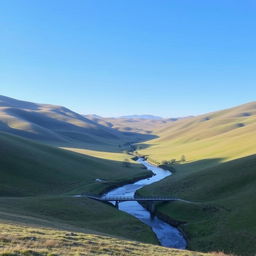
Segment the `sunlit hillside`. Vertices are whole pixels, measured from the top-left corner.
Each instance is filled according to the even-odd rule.
[[[182,225],[189,239],[189,248],[195,250],[209,251],[219,249],[229,253],[240,255],[253,255],[256,249],[254,245],[256,230],[255,206],[256,180],[256,149],[255,145],[256,137],[256,102],[247,104],[230,109],[179,121],[156,132],[161,137],[153,141],[149,141],[140,152],[159,162],[166,160],[176,159],[174,175],[152,185],[143,188],[139,193],[148,195],[157,193],[163,195],[173,196],[195,202],[191,204],[182,202],[164,204],[158,207],[158,213],[187,224]],[[185,161],[181,162],[182,157]]]
[[[39,104],[28,102],[18,100],[3,96],[0,96],[0,130],[46,143],[54,143],[58,145],[64,145],[72,143],[93,145],[95,146],[100,145],[117,143],[123,139],[123,135],[119,132],[111,128],[101,125],[90,120],[81,115],[61,106],[57,106],[46,104]]]
[[[174,159],[179,160],[183,154],[188,162],[193,162],[197,160],[218,158],[223,161],[254,154],[256,150],[255,147],[256,135],[255,131],[256,127],[256,102],[252,102],[247,104],[230,109],[224,110],[182,120],[172,123],[157,131],[155,133],[159,138],[148,142],[144,145],[145,149],[140,152],[144,154],[148,154],[153,158],[158,161]]]

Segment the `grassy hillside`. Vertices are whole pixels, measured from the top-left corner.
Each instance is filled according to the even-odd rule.
[[[170,195],[192,201],[198,203],[194,204],[181,203],[181,202],[165,204],[159,206],[158,211],[174,219],[188,223],[182,226],[189,238],[189,248],[194,250],[211,251],[219,250],[239,255],[254,255],[256,251],[256,218],[254,213],[256,212],[256,155],[242,158],[220,164],[214,167],[203,169],[199,171],[184,175],[183,172],[187,167],[191,168],[190,164],[185,164],[177,168],[177,173],[156,184],[149,186],[144,189],[140,190],[140,194],[151,194]]]
[[[145,175],[145,171],[140,168],[126,168],[122,166],[122,162],[106,160],[74,153],[67,151],[44,145],[15,136],[0,132],[0,142],[1,146],[0,151],[0,196],[27,196],[34,195],[66,193],[79,188],[80,192],[87,191],[97,192],[102,189],[102,185],[94,181],[98,178],[113,182],[118,182],[136,177]]]
[[[222,253],[215,253],[207,254],[171,249],[163,247],[129,241],[121,240],[115,238],[99,235],[85,234],[77,232],[62,231],[53,229],[47,229],[43,228],[4,224],[0,224],[1,231],[0,240],[0,255],[5,256],[45,256],[56,255],[54,256],[67,255],[73,256],[92,255],[133,256],[143,256],[148,255],[163,256],[167,255],[172,256],[219,256],[224,256]]]
[[[67,225],[73,230],[79,229],[84,232],[99,232],[141,241],[148,242],[157,243],[157,240],[149,228],[137,220],[127,214],[118,211],[112,206],[88,199],[84,198],[73,198],[71,194],[84,192],[97,193],[102,191],[110,186],[139,177],[146,176],[148,172],[142,169],[137,165],[133,168],[126,168],[122,166],[122,162],[106,160],[98,158],[87,156],[64,150],[59,149],[44,145],[12,135],[0,132],[0,219],[22,222],[32,224],[39,223],[48,226],[56,226],[61,228]],[[104,184],[95,182],[96,177],[103,179],[108,182]]]
[[[99,124],[88,119],[83,116],[72,111],[64,107],[45,104],[39,104],[28,102],[18,100],[3,96],[0,96],[0,130],[46,143],[47,142],[53,143],[54,142],[62,145],[70,143],[84,143],[92,147],[96,144],[116,144],[124,139],[123,134],[109,127]]]
[[[184,120],[178,121],[157,132],[159,138],[148,143],[140,153],[148,155],[159,162],[163,160],[180,159],[183,154],[187,158],[185,163],[177,163],[175,167],[176,171],[174,175],[156,184],[151,185],[141,190],[141,194],[159,194],[170,195],[193,201],[200,202],[199,204],[188,204],[179,202],[160,205],[157,211],[170,217],[188,223],[182,226],[189,238],[189,247],[194,250],[210,251],[215,250],[224,250],[228,253],[232,252],[239,255],[254,255],[256,251],[256,219],[254,215],[255,211],[256,175],[256,149],[255,145],[256,137],[256,103],[254,102],[234,108]]]
[[[201,116],[180,120],[164,127],[163,129],[156,131],[157,139],[147,142],[147,144],[143,145],[145,149],[140,152],[144,154],[148,154],[153,158],[159,161],[175,158],[179,160],[182,154],[186,156],[187,161],[191,162],[203,159],[220,158],[226,161],[253,154],[256,152],[254,142],[256,138],[255,127],[256,129],[256,102],[252,102],[241,106],[226,110],[207,114]]]
[[[155,244],[159,244],[155,236],[148,226],[145,225],[138,220],[125,213],[119,211],[113,206],[85,198],[75,198],[64,196],[50,196],[46,197],[40,196],[36,197],[0,198],[0,222],[4,221],[8,221],[12,223],[23,223],[31,226],[36,225],[61,229],[67,229],[73,232],[80,232],[96,234],[103,234],[117,237],[127,239]]]

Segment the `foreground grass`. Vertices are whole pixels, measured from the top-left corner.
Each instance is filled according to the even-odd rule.
[[[123,256],[127,255],[136,256],[148,255],[163,256],[167,255],[176,256],[186,256],[223,255],[219,253],[206,254],[173,249],[130,241],[116,239],[116,238],[99,235],[87,234],[76,232],[64,231],[35,227],[12,225],[4,223],[0,223],[1,234],[0,235],[0,255],[5,256],[54,256],[62,255],[79,256],[88,255],[104,255]]]
[[[121,212],[111,205],[106,204],[93,200],[85,198],[76,198],[59,196],[57,197],[37,197],[15,198],[0,198],[0,219],[4,220],[13,221],[19,223],[26,223],[30,225],[38,224],[50,227],[55,227],[60,229],[64,227],[74,231],[80,231],[85,232],[107,234],[118,237],[145,242],[157,244],[158,242],[154,234],[150,228],[135,218],[123,212]]]

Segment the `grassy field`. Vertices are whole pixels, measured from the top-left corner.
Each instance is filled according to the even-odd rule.
[[[57,256],[64,255],[77,256],[94,255],[131,256],[143,256],[147,255],[162,256],[168,255],[171,256],[225,256],[221,253],[202,254],[204,253],[193,252],[182,250],[178,250],[130,241],[122,240],[111,237],[100,235],[86,234],[77,232],[63,231],[52,229],[14,225],[1,223],[0,226],[1,231],[0,238],[0,255],[5,256]]]
[[[113,148],[112,152],[108,151],[108,148],[105,149],[107,151],[102,151],[92,150],[84,148],[80,148],[77,146],[75,147],[63,147],[63,149],[64,149],[82,154],[87,155],[98,158],[103,159],[117,161],[122,162],[127,159],[130,159],[131,157],[130,155],[124,152],[120,152],[120,150],[118,150],[115,153]],[[101,150],[104,150],[104,146],[103,148],[102,146]],[[136,166],[137,165],[133,166],[136,167]],[[135,164],[134,162],[133,164]]]
[[[61,196],[57,197],[47,197],[4,198],[0,198],[0,220],[7,220],[32,225],[39,224],[48,227],[54,227],[59,229],[68,228],[73,231],[78,231],[88,233],[99,233],[112,236],[156,244],[158,244],[155,235],[151,232],[150,228],[145,225],[138,220],[125,213],[117,211],[112,205],[105,204],[85,198],[74,198]]]
[[[98,193],[113,185],[147,175],[150,173],[136,164],[129,168],[123,167],[122,162],[115,160],[108,160],[80,154],[44,145],[12,135],[4,133],[0,133],[0,142],[1,146],[0,151],[0,208],[1,210],[0,219],[9,219],[32,224],[39,222],[47,226],[57,226],[58,228],[68,225],[74,230],[81,229],[86,232],[89,230],[131,239],[136,239],[140,241],[157,243],[156,238],[148,227],[129,215],[118,211],[112,206],[88,199],[84,198],[73,198],[71,195],[84,192],[87,193]],[[95,181],[98,177],[107,181],[103,184]]]
[[[188,236],[190,249],[206,251],[219,250],[240,255],[255,255],[256,249],[256,219],[255,215],[256,209],[256,149],[255,145],[256,137],[256,102],[231,109],[179,121],[164,129],[158,131],[159,138],[148,143],[140,152],[160,162],[164,160],[180,159],[183,154],[187,158],[185,163],[177,163],[175,167],[176,171],[174,175],[162,181],[144,188],[139,193],[147,195],[156,194],[170,195],[201,203],[197,204],[173,203],[163,204],[158,207],[158,211],[174,219],[186,222],[183,228]]]
[[[99,192],[109,184],[100,184],[94,181],[98,178],[115,183],[146,175],[148,172],[140,168],[124,168],[121,161],[108,160],[75,153],[65,150],[58,149],[53,147],[41,144],[4,133],[0,133],[0,141],[1,145],[0,152],[0,159],[1,163],[0,170],[0,196],[26,196],[48,194],[70,193],[74,190],[77,192]]]
[[[189,248],[194,250],[207,251],[221,250],[227,253],[231,253],[239,255],[254,255],[256,250],[256,218],[254,213],[256,212],[256,199],[255,195],[256,181],[256,155],[255,155],[220,164],[215,167],[208,168],[194,173],[183,175],[182,169],[187,169],[185,165],[177,169],[177,173],[158,183],[152,185],[140,190],[140,194],[148,195],[151,194],[170,195],[192,201],[198,203],[192,204],[178,202],[159,205],[158,210],[171,218],[183,222],[187,222],[182,227],[188,236],[189,244]]]
[[[177,121],[157,131],[156,134],[159,138],[152,140],[140,145],[140,147],[145,149],[139,150],[143,154],[148,154],[154,159],[160,161],[174,159],[179,160],[183,154],[188,162],[193,162],[204,159],[222,159],[222,161],[226,161],[250,155],[255,153],[255,147],[256,135],[255,131],[256,127],[256,103],[250,103],[238,107],[222,111],[207,114]]]
[[[158,213],[183,222],[182,228],[186,232],[190,249],[198,251],[223,251],[240,255],[254,255],[256,251],[256,221],[255,214],[256,162],[255,134],[256,124],[256,102],[235,108],[181,120],[165,125],[153,134],[156,139],[138,144],[139,152],[157,161],[176,159],[175,174],[157,183],[144,188],[138,192],[147,195],[169,195],[197,202],[195,205],[180,202],[160,204],[157,209]],[[4,221],[32,226],[41,226],[65,230],[116,237],[157,244],[156,238],[149,228],[129,215],[116,210],[113,206],[84,198],[75,198],[71,196],[80,193],[101,193],[107,188],[150,174],[130,159],[130,155],[125,153],[125,140],[108,141],[103,138],[100,143],[85,142],[77,143],[73,139],[65,143],[50,142],[56,147],[42,144],[0,131],[0,222]],[[25,250],[35,250],[32,255],[47,255],[49,249],[30,247],[25,243]],[[62,242],[49,253],[61,254],[64,247]],[[131,254],[141,255],[134,249],[127,249]],[[180,255],[181,251],[168,250],[170,254],[174,253]],[[105,255],[117,253],[105,249]],[[129,169],[123,164],[129,158]],[[186,162],[178,162],[184,154]],[[69,116],[66,121],[77,122]],[[105,183],[96,182],[96,179],[103,179]],[[85,255],[92,253],[89,248]],[[184,250],[184,255],[192,255]],[[143,249],[147,256],[150,252]],[[6,248],[12,252],[15,248]],[[29,104],[30,108],[38,108]],[[82,125],[80,122],[72,125]]]

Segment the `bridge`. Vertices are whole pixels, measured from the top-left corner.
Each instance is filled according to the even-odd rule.
[[[120,202],[129,201],[176,201],[180,199],[168,197],[153,196],[151,197],[138,197],[120,196],[105,196],[89,195],[85,195],[89,198],[101,201],[116,201]]]
[[[87,197],[91,199],[92,199],[105,202],[115,202],[115,207],[118,208],[120,202],[134,201],[141,202],[146,202],[149,208],[151,213],[154,213],[155,211],[155,202],[164,202],[177,201],[181,201],[181,199],[169,197],[156,196],[148,197],[141,197],[115,196],[107,196],[89,195],[84,195]]]

